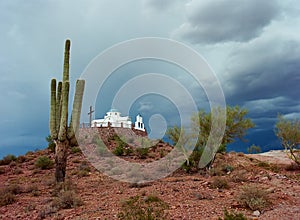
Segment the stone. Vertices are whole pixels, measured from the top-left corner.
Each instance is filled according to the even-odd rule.
[[[256,217],[259,217],[261,213],[259,212],[261,211],[257,210],[253,212],[252,215]]]

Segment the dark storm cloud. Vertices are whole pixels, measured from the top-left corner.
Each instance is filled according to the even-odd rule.
[[[225,64],[223,86],[228,104],[237,104],[249,110],[249,116],[257,126],[252,130],[249,138],[252,142],[256,141],[259,143],[270,146],[273,148],[280,146],[274,133],[274,127],[276,123],[278,114],[281,114],[288,118],[300,118],[300,101],[299,97],[300,91],[300,42],[297,36],[286,33],[282,34],[280,30],[281,24],[277,24],[266,33],[254,40],[248,43],[241,44],[235,47],[227,58],[227,63]],[[262,133],[267,135],[269,139],[264,141]],[[275,26],[277,27],[275,32]]]
[[[263,30],[280,12],[279,7],[276,1],[246,0],[242,1],[238,0],[234,0],[228,1],[222,0],[220,1],[192,1],[187,8],[187,21],[178,28],[175,32],[176,35],[193,43],[216,43],[232,41],[243,42],[256,38]]]
[[[273,38],[260,39],[255,42],[246,45],[236,50],[232,55],[226,69],[227,75],[225,85],[225,89],[227,94],[227,98],[237,101],[248,101],[260,99],[270,99],[281,96],[282,97],[286,97],[291,100],[298,100],[295,102],[299,103],[300,86],[300,42],[295,40],[279,39]]]

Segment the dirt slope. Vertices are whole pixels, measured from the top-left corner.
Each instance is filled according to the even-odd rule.
[[[66,190],[71,189],[75,196],[84,203],[80,206],[64,209],[55,204],[61,192],[55,192],[54,173],[54,168],[42,170],[36,168],[35,163],[38,157],[45,155],[53,159],[53,154],[47,150],[27,154],[22,160],[12,162],[8,165],[0,165],[0,188],[6,190],[11,186],[17,188],[14,203],[0,206],[0,219],[118,219],[117,215],[121,210],[121,201],[137,195],[144,197],[148,195],[156,195],[170,206],[165,211],[168,219],[216,219],[223,216],[224,209],[234,212],[241,212],[250,219],[300,219],[300,182],[299,169],[292,167],[286,168],[290,161],[284,161],[287,163],[278,163],[277,154],[267,155],[246,155],[239,153],[230,153],[226,155],[218,155],[216,162],[211,170],[199,173],[187,174],[182,169],[165,178],[151,183],[140,185],[119,182],[104,175],[95,169],[85,160],[85,156],[80,152],[70,153],[67,172],[69,184]],[[255,217],[252,210],[241,205],[238,198],[241,193],[243,187],[248,187],[254,185],[261,189],[265,189],[268,193],[270,204],[259,211],[259,216]],[[216,182],[222,179],[227,183],[229,187],[215,187]],[[67,199],[62,202],[67,203]]]

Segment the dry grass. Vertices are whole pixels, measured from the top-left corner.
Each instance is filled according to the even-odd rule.
[[[254,211],[254,210],[258,210],[262,211],[264,209],[270,204],[267,191],[255,185],[248,185],[243,187],[239,195],[238,196],[238,200],[239,204]]]

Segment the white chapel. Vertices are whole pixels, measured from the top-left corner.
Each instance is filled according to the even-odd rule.
[[[91,127],[115,127],[132,128],[132,122],[129,116],[121,116],[121,113],[116,109],[110,109],[106,114],[103,119],[96,119],[92,121]],[[141,115],[137,115],[136,117],[136,121],[134,124],[134,129],[142,131],[145,131],[145,127],[143,121],[143,119]]]

